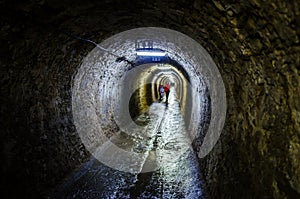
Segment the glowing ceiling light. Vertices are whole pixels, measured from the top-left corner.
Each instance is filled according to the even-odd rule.
[[[162,56],[166,56],[166,52],[162,51],[146,50],[140,50],[136,52],[138,56],[157,56],[161,57]]]

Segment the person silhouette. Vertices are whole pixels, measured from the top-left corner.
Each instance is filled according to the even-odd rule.
[[[168,82],[164,87],[164,91],[166,94],[166,104],[168,104],[168,101],[170,89],[170,85]]]
[[[161,102],[164,94],[164,89],[163,85],[160,85],[159,87],[159,91],[160,97],[159,99]]]

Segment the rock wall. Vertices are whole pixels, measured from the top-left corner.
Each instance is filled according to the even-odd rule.
[[[284,3],[277,1],[270,3],[264,3],[256,1],[248,1],[241,5],[223,2],[213,1],[216,12],[212,12],[212,16],[206,25],[213,27],[209,32],[215,33],[208,36],[209,50],[222,72],[223,78],[227,88],[228,110],[226,125],[221,139],[213,152],[201,162],[206,175],[209,195],[213,197],[224,198],[298,198],[300,193],[299,144],[299,86],[299,29],[295,27],[299,21],[299,6],[296,2]]]
[[[199,160],[204,174],[207,195],[211,198],[300,198],[300,90],[299,63],[300,5],[297,0],[285,1],[276,0],[269,2],[251,0],[238,2],[227,0],[222,1],[214,0],[208,2],[203,0],[133,1],[118,0],[94,1],[90,0],[82,1],[73,0],[61,1],[54,0],[22,2],[12,0],[0,2],[1,20],[1,73],[1,132],[0,136],[1,148],[1,184],[5,184],[2,195],[12,198],[20,193],[25,198],[44,198],[60,180],[87,159],[89,155],[80,141],[73,124],[71,110],[71,88],[73,78],[82,59],[94,46],[68,36],[69,32],[99,42],[116,33],[135,27],[154,26],[169,28],[185,33],[196,40],[209,51],[221,73],[226,87],[228,106],[227,118],[221,138],[209,156]]]

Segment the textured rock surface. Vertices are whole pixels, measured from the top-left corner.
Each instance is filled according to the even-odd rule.
[[[221,139],[210,155],[199,161],[206,179],[206,193],[213,198],[299,198],[300,192],[300,74],[299,44],[300,26],[300,5],[297,0],[285,1],[276,0],[269,2],[254,0],[238,2],[227,0],[222,1],[214,0],[209,2],[202,0],[189,1],[185,0],[154,1],[146,0],[137,2],[121,0],[91,1],[54,1],[36,1],[28,2],[6,1],[0,2],[1,16],[1,73],[1,132],[0,136],[1,148],[1,183],[6,184],[5,189],[0,189],[12,197],[22,192],[23,198],[39,198],[51,191],[56,183],[87,159],[88,155],[81,143],[73,124],[71,112],[71,88],[73,76],[82,59],[93,46],[67,36],[61,31],[65,30],[99,42],[115,33],[135,27],[154,26],[170,28],[185,33],[196,40],[209,51],[221,73],[226,87],[228,106],[227,118]]]

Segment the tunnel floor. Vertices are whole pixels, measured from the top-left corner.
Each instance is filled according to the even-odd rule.
[[[93,157],[70,176],[59,186],[55,193],[53,198],[83,198],[87,199],[91,198],[190,198],[203,198],[202,189],[201,177],[196,154],[191,147],[190,141],[186,132],[183,119],[180,110],[180,106],[173,87],[170,89],[169,104],[162,102],[154,102],[150,107],[148,111],[136,118],[135,123],[144,127],[128,134],[121,132],[114,136],[107,142],[97,149],[97,154],[108,159],[104,161],[127,167],[132,167],[135,172],[123,172],[109,167],[99,161],[97,156]],[[116,148],[131,152],[135,152],[139,156],[133,157],[128,155],[128,157],[120,156]]]

